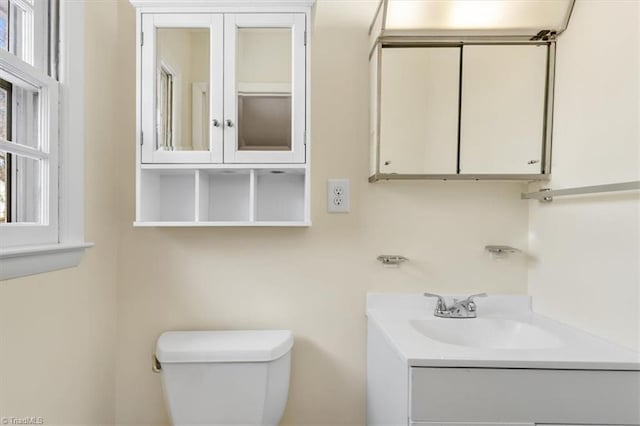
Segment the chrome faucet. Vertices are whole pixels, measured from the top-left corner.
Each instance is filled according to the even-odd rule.
[[[437,298],[436,306],[434,314],[435,316],[443,318],[476,318],[476,305],[473,298],[482,297],[487,297],[487,293],[474,294],[461,301],[454,299],[454,302],[452,306],[448,307],[444,298],[440,295],[429,293],[424,293],[424,297],[433,297]]]

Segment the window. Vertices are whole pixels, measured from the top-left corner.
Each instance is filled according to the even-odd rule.
[[[44,14],[48,14],[49,1],[41,0],[0,0],[0,26],[3,30],[0,64],[0,111],[2,126],[0,137],[0,204],[0,218],[2,225],[3,247],[58,242],[57,200],[58,148],[58,82],[50,76],[48,38],[42,35],[49,31],[50,25],[36,26],[36,22],[46,22]]]
[[[11,209],[11,173],[6,172],[12,170],[11,163],[11,154],[0,151],[0,223],[12,222]],[[12,122],[12,112],[11,108],[12,102],[12,85],[0,79],[0,139],[7,140],[11,140],[11,126],[6,125]],[[0,43],[4,43],[4,38]],[[4,22],[0,19],[0,23]]]
[[[83,10],[81,2],[70,0],[0,0],[0,279],[9,278],[71,266],[70,257],[61,254],[88,247],[83,241],[82,202],[82,93],[83,55]],[[25,261],[25,256],[46,256],[41,259]]]

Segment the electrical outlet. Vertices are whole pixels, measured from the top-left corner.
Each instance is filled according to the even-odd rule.
[[[330,213],[350,213],[350,181],[347,179],[329,179],[327,189],[328,199],[327,208]]]

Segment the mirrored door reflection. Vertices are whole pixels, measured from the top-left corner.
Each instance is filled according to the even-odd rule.
[[[242,28],[237,29],[236,76],[237,87],[238,151],[290,151],[292,147],[292,32],[290,28]]]
[[[207,151],[210,147],[209,111],[210,99],[210,29],[200,28],[158,28],[156,36],[157,45],[156,52],[156,82],[157,86],[156,107],[156,126],[157,130],[156,149],[166,151]]]

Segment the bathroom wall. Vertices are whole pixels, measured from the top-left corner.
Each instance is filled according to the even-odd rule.
[[[640,2],[619,0],[577,0],[568,30],[560,36],[558,43],[552,180],[546,187],[559,188],[640,180]],[[529,293],[533,295],[535,310],[631,348],[640,348],[640,198],[636,192],[558,198],[550,204],[529,201],[529,245],[532,258],[528,276]]]
[[[114,403],[116,326],[117,213],[122,203],[115,193],[119,156],[112,132],[117,93],[116,52],[115,36],[117,3],[109,1],[90,1],[85,4],[86,47],[85,126],[85,218],[86,240],[96,242],[95,247],[87,251],[81,264],[78,268],[0,282],[0,417],[42,417],[46,425],[67,425],[114,424],[115,402]]]
[[[522,185],[507,183],[405,182],[367,183],[368,133],[367,27],[378,1],[320,0],[316,8],[313,39],[312,100],[312,152],[313,227],[306,229],[134,229],[134,120],[135,14],[128,1],[86,1],[86,239],[96,242],[78,268],[0,283],[0,416],[43,416],[48,424],[168,424],[158,375],[152,373],[150,364],[156,338],[162,331],[184,329],[291,328],[296,336],[290,397],[284,423],[294,425],[361,425],[364,421],[365,375],[365,338],[364,299],[367,291],[468,293],[474,291],[525,293],[528,283],[537,310],[631,347],[638,345],[639,277],[639,214],[637,193],[559,199],[548,205],[518,200]],[[578,1],[571,25],[559,42],[553,180],[550,187],[596,184],[638,179],[639,103],[638,65],[640,5],[636,2]],[[352,214],[328,215],[325,204],[326,178],[345,177],[352,179]],[[481,247],[491,242],[529,248],[531,257],[528,275],[524,257],[495,261],[488,258]],[[381,253],[403,254],[412,260],[398,269],[383,268],[374,258]]]
[[[165,229],[133,229],[134,214],[135,126],[134,118],[135,12],[126,0],[119,3],[118,75],[123,101],[119,104],[114,149],[118,152],[120,165],[118,200],[121,207],[118,302],[118,335],[116,417],[118,425],[136,424],[159,425],[168,423],[161,392],[160,376],[150,371],[156,338],[165,330],[200,329],[289,328],[296,333],[290,394],[284,425],[363,425],[365,412],[365,295],[367,291],[468,293],[476,291],[526,293],[526,266],[524,256],[494,262],[483,251],[484,244],[505,244],[526,248],[528,203],[520,200],[521,184],[487,182],[394,182],[368,183],[368,27],[378,1],[319,1],[316,7],[312,51],[312,227],[307,229]],[[352,213],[345,215],[326,214],[326,178],[351,178],[352,188]],[[412,261],[398,269],[384,269],[374,258],[383,253],[407,255]]]

